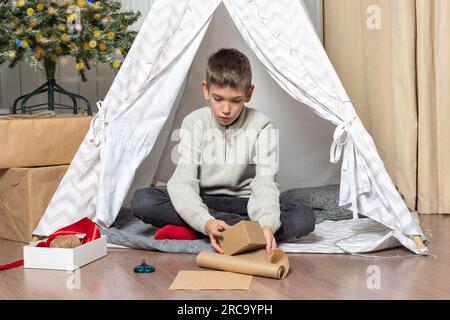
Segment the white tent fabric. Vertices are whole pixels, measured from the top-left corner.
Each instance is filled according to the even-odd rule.
[[[150,153],[160,132],[172,109],[178,107],[175,102],[191,64],[217,7],[223,2],[244,39],[277,83],[296,100],[309,106],[317,114],[337,126],[330,154],[330,161],[337,164],[342,156],[339,205],[350,205],[356,219],[358,212],[397,232],[392,233],[403,246],[418,254],[427,250],[418,250],[411,236],[418,235],[425,238],[421,229],[412,216],[388,175],[371,137],[358,117],[301,3],[296,0],[271,1],[267,0],[190,0],[174,1],[160,0],[155,2],[126,59],[104,101],[99,103],[99,111],[93,120],[88,133],[34,233],[38,235],[47,235],[86,216],[107,227],[113,224],[134,177],[137,168]]]

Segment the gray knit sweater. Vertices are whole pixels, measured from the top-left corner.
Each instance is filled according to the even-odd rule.
[[[208,220],[213,219],[199,194],[220,195],[229,195],[249,198],[247,210],[251,220],[259,222],[262,227],[267,225],[272,226],[273,232],[277,231],[281,225],[280,219],[279,186],[276,182],[276,175],[278,171],[278,130],[268,117],[261,112],[249,107],[245,106],[236,121],[230,125],[224,126],[216,119],[210,107],[208,106],[196,110],[184,118],[180,132],[180,142],[178,148],[179,160],[175,171],[167,184],[168,192],[175,209],[185,222],[198,231],[205,234],[205,225]]]

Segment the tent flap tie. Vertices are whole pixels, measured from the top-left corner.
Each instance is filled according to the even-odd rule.
[[[90,138],[91,141],[97,146],[104,142],[105,138],[105,129],[107,124],[105,107],[103,105],[103,101],[98,101],[97,104],[98,111],[94,117],[91,123],[92,125],[92,134]]]
[[[343,148],[348,142],[352,138],[348,130],[351,124],[357,117],[356,114],[353,118],[337,126],[333,135],[333,142],[330,151],[330,163],[336,164],[340,161],[342,153]],[[341,140],[345,132],[346,135],[345,140]]]

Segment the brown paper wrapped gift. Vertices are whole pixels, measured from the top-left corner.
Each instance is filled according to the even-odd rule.
[[[0,163],[0,169],[24,167],[32,167],[70,164],[89,128],[92,117],[88,116],[65,115],[48,118],[0,118],[0,146],[1,150]]]
[[[265,247],[267,245],[262,228],[261,228],[259,223],[255,221],[240,221],[240,222],[231,227],[223,232],[223,238],[218,240],[223,250],[225,255],[235,255]]]
[[[35,168],[16,168],[4,170],[0,170],[0,238],[23,242],[30,242],[32,238],[32,233],[41,218],[66,171],[68,167],[66,164],[62,166],[55,166]]]

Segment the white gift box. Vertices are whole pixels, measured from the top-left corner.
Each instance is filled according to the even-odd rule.
[[[73,271],[83,266],[107,255],[107,245],[106,236],[100,236],[102,237],[72,249],[62,248],[35,247],[40,242],[33,243],[23,247],[24,264],[24,268],[48,269],[59,270]]]

